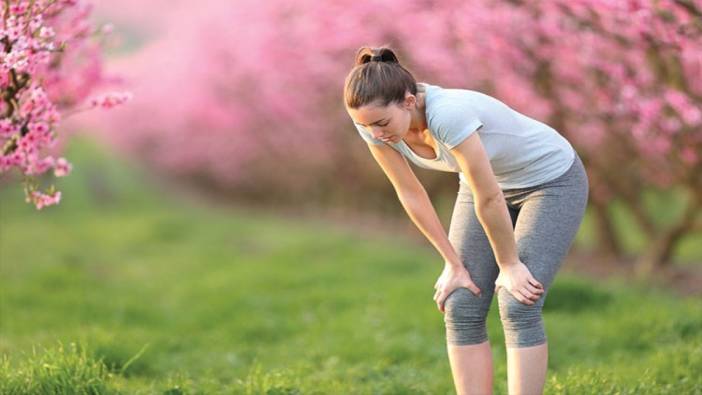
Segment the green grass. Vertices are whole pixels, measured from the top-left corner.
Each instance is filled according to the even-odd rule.
[[[110,392],[107,382],[111,376],[105,364],[90,357],[85,349],[81,349],[73,342],[67,351],[61,343],[55,348],[39,354],[33,349],[30,357],[22,360],[16,368],[10,365],[9,360],[5,355],[0,364],[0,387],[3,394],[51,394],[55,393],[100,394]]]
[[[179,201],[138,176],[139,171],[110,158],[87,141],[75,140],[68,155],[75,161],[75,173],[58,184],[65,194],[62,205],[38,212],[23,203],[20,188],[3,186],[0,202],[0,393],[249,394],[365,394],[454,393],[445,348],[443,321],[432,300],[434,282],[441,269],[438,257],[427,245],[415,245],[391,234],[373,239],[312,220],[304,222],[241,209],[198,208]],[[680,299],[665,291],[619,281],[595,282],[563,273],[557,279],[546,302],[545,317],[550,346],[547,394],[702,394],[702,302],[696,299]],[[488,325],[495,358],[495,393],[506,393],[505,351],[496,305],[492,305]]]

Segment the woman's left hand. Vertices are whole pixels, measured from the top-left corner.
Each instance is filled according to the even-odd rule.
[[[495,282],[496,287],[495,292],[500,288],[504,288],[508,291],[520,302],[527,305],[533,305],[544,292],[543,285],[535,279],[524,263],[519,260],[516,263],[502,266]]]

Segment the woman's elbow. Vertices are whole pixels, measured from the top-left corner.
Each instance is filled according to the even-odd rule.
[[[479,194],[476,199],[476,206],[481,207],[489,207],[493,205],[500,205],[507,204],[503,193],[500,189],[496,191],[491,193],[483,194]]]

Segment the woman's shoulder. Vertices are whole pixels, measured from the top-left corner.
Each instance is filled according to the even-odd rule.
[[[466,137],[478,129],[483,125],[479,112],[475,104],[467,94],[458,89],[447,89],[436,86],[428,85],[425,100],[425,111],[428,128],[433,132],[435,137],[441,142],[450,147],[455,146]]]
[[[434,85],[427,85],[424,102],[425,106],[425,112],[428,123],[446,118],[451,118],[463,114],[465,115],[473,113],[479,105],[475,100],[480,100],[476,95],[483,95],[479,92],[464,89],[448,88],[444,88]]]
[[[482,103],[488,101],[496,100],[496,99],[480,91],[462,88],[447,88],[432,84],[422,83],[425,90],[425,103],[427,111],[442,111],[451,110],[451,108],[465,109],[471,107],[478,106]]]

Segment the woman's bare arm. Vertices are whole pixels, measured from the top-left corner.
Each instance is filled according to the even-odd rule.
[[[373,156],[392,184],[403,207],[412,221],[442,256],[446,264],[462,268],[462,263],[451,244],[426,191],[403,156],[392,148],[385,145],[376,145],[368,144],[369,148]]]
[[[471,187],[475,200],[476,213],[488,237],[497,262],[501,268],[515,263],[519,260],[512,223],[503,193],[497,182],[490,164],[489,159],[480,140],[478,133],[474,133],[450,151],[458,162]]]

